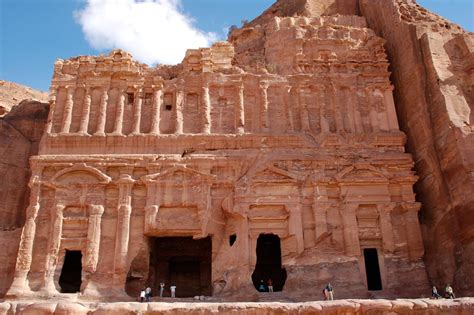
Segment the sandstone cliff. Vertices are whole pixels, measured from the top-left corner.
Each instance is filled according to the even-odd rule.
[[[26,86],[21,85],[16,83],[0,80],[0,117],[4,115],[10,111],[14,106],[18,105],[21,101],[26,100],[35,100],[41,102],[47,102],[48,97],[48,93],[36,90]]]
[[[30,156],[37,154],[39,141],[43,133],[47,118],[49,108],[48,104],[26,100],[16,106],[4,117],[0,119],[0,235],[0,276],[0,297],[4,294],[11,282],[15,265],[16,255],[21,234],[21,227],[24,221],[24,213],[28,203],[29,190],[27,184],[31,174],[29,163]]]
[[[386,46],[391,65],[392,81],[396,87],[394,94],[401,128],[408,136],[407,150],[415,156],[415,169],[420,178],[415,188],[418,193],[418,200],[422,202],[421,220],[425,247],[425,260],[430,278],[438,287],[452,282],[461,294],[470,295],[474,294],[474,220],[474,90],[474,35],[464,31],[458,26],[428,11],[413,1],[394,1],[360,0],[360,9],[367,21],[369,26],[387,41]]]

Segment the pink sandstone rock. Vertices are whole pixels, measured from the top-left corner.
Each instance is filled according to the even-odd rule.
[[[472,292],[472,229],[472,198],[471,123],[472,39],[459,28],[435,16],[410,1],[280,0],[260,17],[230,32],[228,41],[215,43],[211,48],[189,50],[181,65],[149,67],[137,62],[125,51],[115,50],[106,56],[82,56],[56,62],[51,88],[49,117],[37,154],[30,159],[31,169],[29,204],[23,217],[18,209],[11,213],[25,220],[12,281],[7,297],[11,301],[29,299],[52,300],[57,297],[87,301],[128,301],[86,306],[98,314],[147,311],[148,305],[131,303],[146,285],[158,296],[160,282],[166,283],[165,296],[169,296],[169,285],[177,285],[177,297],[222,301],[311,301],[322,299],[322,288],[331,281],[337,298],[410,297],[429,296],[431,280],[440,290],[447,281],[461,294]],[[349,300],[316,304],[310,311],[335,314],[365,312],[391,313],[393,309],[420,314],[445,305],[414,300],[400,302]],[[273,312],[298,312],[302,304],[206,305],[220,311],[242,307],[242,313]],[[55,304],[15,305],[13,312],[54,312]],[[199,304],[167,304],[170,313],[190,311]],[[276,293],[257,293],[261,279],[266,283],[271,277]],[[422,194],[417,200],[413,188],[418,179],[413,170],[414,163],[420,179],[417,187]],[[455,307],[460,313],[473,307],[470,302]],[[405,152],[406,135],[399,129],[399,120],[408,137],[408,149],[415,157]],[[158,311],[162,305],[150,304],[149,308]],[[61,313],[69,307],[61,304]]]

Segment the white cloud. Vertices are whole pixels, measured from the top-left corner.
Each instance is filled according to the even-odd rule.
[[[169,64],[175,64],[181,62],[187,49],[192,48],[208,47],[218,37],[213,33],[207,33],[200,30],[193,25],[193,19],[182,12],[181,0],[87,0],[84,8],[75,13],[76,19],[81,26],[87,40],[92,47],[99,50],[120,48],[132,53],[137,60],[150,64],[160,63]]]

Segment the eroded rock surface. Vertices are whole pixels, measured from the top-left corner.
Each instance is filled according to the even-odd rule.
[[[32,101],[23,101],[4,117],[0,119],[0,174],[1,178],[0,185],[0,245],[1,250],[0,257],[0,296],[4,294],[9,287],[13,278],[14,269],[22,228],[25,218],[25,211],[29,201],[29,194],[28,183],[31,173],[29,162],[29,157],[38,153],[39,142],[45,128],[49,108],[48,104]]]
[[[339,298],[408,297],[429,295],[430,285],[425,266],[426,261],[431,279],[441,289],[445,282],[452,283],[457,293],[471,293],[472,231],[472,156],[471,151],[472,63],[471,35],[415,5],[412,1],[281,0],[253,21],[231,31],[228,40],[206,48],[189,50],[181,65],[151,67],[135,62],[129,53],[116,49],[106,56],[82,56],[56,62],[51,90],[51,111],[38,154],[32,158],[31,191],[12,284],[7,296],[18,299],[73,297],[61,293],[78,293],[87,300],[129,300],[144,286],[151,286],[156,297],[160,282],[166,283],[165,295],[169,295],[169,285],[178,285],[177,297],[208,295],[221,299],[255,300],[261,280],[265,286],[270,278],[276,291],[289,301],[317,300],[324,285],[331,281]],[[350,312],[361,312],[374,303],[392,313],[396,302],[368,302],[361,304],[348,301]],[[418,179],[413,170],[414,158],[405,152],[406,136],[400,129],[399,122],[408,136],[408,149],[413,152],[420,181],[417,188],[421,196],[417,199],[412,188]],[[408,314],[418,308],[429,310],[429,302],[412,301],[404,304]],[[40,305],[47,312],[54,312],[56,305],[47,303]],[[418,217],[423,206],[424,242]],[[100,312],[113,311],[116,305],[108,304]],[[395,70],[390,78],[390,60]],[[129,310],[136,306],[123,304]]]
[[[21,102],[25,100],[33,100],[46,103],[48,100],[48,93],[36,90],[29,87],[18,84],[11,82],[0,80],[0,117],[4,115],[10,111],[13,107],[17,105]]]

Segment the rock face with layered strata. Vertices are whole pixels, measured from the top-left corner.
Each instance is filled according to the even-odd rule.
[[[339,298],[381,296],[420,296],[430,289],[423,259],[424,247],[417,214],[422,206],[412,190],[416,180],[412,156],[405,152],[406,135],[400,131],[396,110],[403,110],[399,118],[411,137],[419,136],[400,117],[411,93],[401,95],[394,101],[385,43],[390,53],[398,37],[384,30],[374,12],[386,12],[401,29],[408,21],[396,13],[415,8],[411,2],[345,1],[279,1],[252,22],[230,32],[228,42],[218,42],[211,47],[188,51],[181,65],[151,67],[135,62],[129,53],[116,49],[107,56],[93,57],[84,56],[56,61],[51,89],[52,106],[38,155],[32,158],[31,193],[19,249],[13,284],[8,292],[10,297],[52,296],[61,292],[80,292],[88,298],[124,299],[125,294],[135,297],[142,286],[150,286],[157,296],[161,282],[178,286],[178,297],[205,295],[224,298],[243,299],[255,296],[260,283],[272,279],[274,288],[292,301],[320,299],[319,289],[331,281]],[[450,71],[459,71],[458,89],[469,92],[472,77],[463,52],[454,67],[425,67],[430,79],[442,72],[448,85]],[[458,203],[469,205],[466,185],[459,185]],[[431,266],[436,247],[429,238],[424,241],[429,251],[426,262]],[[466,112],[453,104],[452,117],[466,119]],[[426,53],[440,45],[423,36]],[[432,200],[435,193],[425,189],[422,199]],[[405,72],[394,75],[394,81],[407,80]],[[441,90],[454,97],[452,85]],[[419,52],[419,43],[413,38],[412,49]],[[445,169],[437,169],[441,178],[448,176]],[[468,253],[462,253],[461,264],[470,258]],[[451,280],[429,273],[437,281]],[[450,213],[457,221],[462,213]],[[456,42],[467,43],[463,34]],[[420,97],[433,95],[420,90]],[[400,83],[402,92],[410,83]],[[454,278],[456,269],[446,269]],[[424,212],[438,214],[425,206]],[[427,223],[428,234],[435,227]],[[467,107],[473,101],[465,97]],[[422,168],[419,175],[428,176]]]

